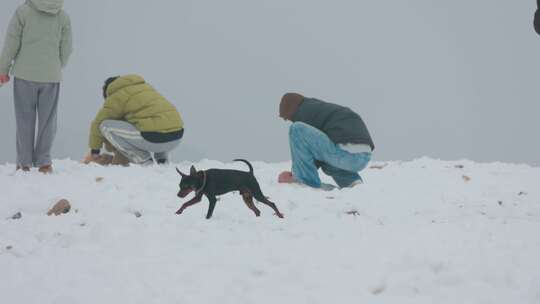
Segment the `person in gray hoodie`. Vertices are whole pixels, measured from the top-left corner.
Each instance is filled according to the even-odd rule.
[[[4,84],[10,81],[10,73],[15,76],[14,83],[14,96],[16,123],[17,170],[29,171],[31,167],[38,167],[41,173],[52,173],[51,149],[56,132],[57,116],[57,110],[62,74],[62,69],[66,66],[72,51],[72,34],[70,18],[63,8],[64,0],[28,0],[18,8],[9,24],[3,49],[0,58],[0,84]],[[36,139],[36,119],[38,122]]]
[[[293,122],[289,131],[289,137],[292,160],[292,172],[286,171],[280,174],[279,183],[301,183],[316,188],[321,188],[329,190],[335,187],[321,183],[318,173],[320,167],[327,175],[331,176],[340,188],[348,188],[363,183],[362,179],[358,173],[366,168],[371,159],[374,148],[374,144],[370,134],[364,122],[358,114],[346,107],[313,98],[308,98],[296,93],[289,93],[283,96],[280,105],[280,115],[283,119]]]

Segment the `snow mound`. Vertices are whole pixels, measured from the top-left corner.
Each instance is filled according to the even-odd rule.
[[[296,185],[278,185],[276,179],[279,172],[288,168],[289,163],[273,164],[254,162],[255,173],[266,196],[270,197],[285,215],[283,220],[276,217],[270,208],[259,204],[262,215],[259,219],[246,207],[237,192],[222,196],[210,221],[204,219],[208,205],[206,199],[178,216],[173,213],[182,205],[177,196],[179,178],[173,166],[120,168],[112,167],[85,166],[70,160],[56,161],[54,175],[14,172],[14,165],[0,165],[0,302],[5,303],[232,303],[515,303],[540,303],[540,169],[524,165],[474,163],[469,161],[448,162],[425,158],[414,161],[379,163],[364,172],[365,185],[340,191],[325,192]],[[46,211],[60,199],[68,199],[73,207],[67,215],[48,217]],[[244,164],[205,160],[195,165],[198,169],[219,168],[247,169]],[[180,163],[178,168],[187,172],[191,163]]]

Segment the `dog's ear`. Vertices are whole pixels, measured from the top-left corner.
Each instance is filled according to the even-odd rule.
[[[177,173],[183,177],[187,176],[183,173],[177,168],[176,167],[176,171],[179,172]]]
[[[197,174],[197,170],[196,170],[195,166],[192,166],[190,170],[190,174],[191,176],[195,176]]]

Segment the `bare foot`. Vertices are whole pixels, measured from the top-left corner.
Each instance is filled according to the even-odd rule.
[[[279,183],[295,183],[296,181],[293,176],[292,172],[288,171],[284,171],[279,175],[278,180]]]

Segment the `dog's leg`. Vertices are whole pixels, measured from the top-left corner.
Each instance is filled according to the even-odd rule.
[[[269,200],[261,193],[260,195],[256,195],[255,198],[260,202],[270,207],[274,210],[276,215],[280,218],[284,218],[283,214],[280,212],[275,204]]]
[[[202,200],[202,195],[197,195],[192,199],[184,204],[183,203],[182,207],[175,213],[179,215],[182,214],[185,209],[198,203]]]
[[[252,193],[256,200],[270,207],[274,210],[276,216],[280,218],[284,218],[283,214],[279,211],[276,205],[267,198],[263,194],[261,189],[260,186],[256,180],[255,178],[252,184]]]
[[[250,209],[254,212],[257,217],[259,217],[261,213],[259,209],[257,209],[253,201],[253,197],[251,193],[247,192],[245,192],[241,194],[245,203],[249,209]]]
[[[208,196],[207,194],[207,197],[209,201],[209,207],[206,219],[210,219],[212,217],[217,200],[215,196]]]

